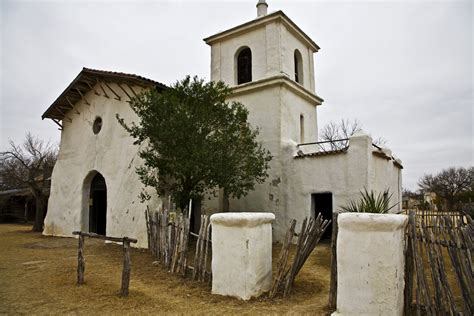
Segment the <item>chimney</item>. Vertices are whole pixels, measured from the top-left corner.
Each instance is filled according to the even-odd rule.
[[[265,0],[259,0],[256,6],[257,8],[257,17],[265,16],[267,13],[268,4],[267,4]]]

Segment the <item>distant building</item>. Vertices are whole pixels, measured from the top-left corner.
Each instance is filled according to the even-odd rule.
[[[267,181],[259,185],[244,198],[230,201],[230,211],[275,212],[274,239],[282,239],[291,219],[296,218],[300,224],[303,218],[321,212],[328,218],[350,199],[358,198],[362,189],[381,191],[389,189],[397,206],[393,211],[401,210],[402,163],[399,159],[394,158],[390,150],[373,145],[372,140],[368,135],[360,133],[347,140],[340,140],[337,145],[316,143],[318,139],[317,109],[324,101],[315,93],[314,64],[313,54],[319,50],[319,46],[280,10],[267,15],[267,4],[262,0],[257,3],[258,18],[204,39],[211,48],[211,80],[221,80],[233,88],[233,100],[237,100],[248,106],[250,125],[260,128],[259,139],[273,156]],[[125,235],[138,238],[140,246],[146,247],[145,206],[137,200],[142,186],[134,169],[142,163],[137,155],[138,149],[129,135],[118,123],[115,117],[116,112],[128,122],[138,120],[126,101],[144,89],[167,89],[163,84],[139,76],[84,68],[81,72],[42,116],[54,120],[62,129],[60,152],[53,174],[49,211],[45,223],[45,234],[69,236],[73,230],[86,230],[116,236]],[[221,197],[203,201],[202,209],[212,213],[222,210],[223,201]],[[148,203],[153,208],[162,202],[156,197]],[[200,210],[196,209],[193,213],[197,220]]]
[[[446,203],[443,199],[438,197],[436,193],[432,192],[425,192],[423,195],[424,203],[427,208],[431,210],[440,211],[446,209]]]
[[[29,188],[21,188],[19,189],[13,189],[2,191],[0,191],[0,222],[27,222],[35,220],[36,208],[36,203],[34,198]],[[48,196],[49,194],[49,187],[43,192]]]

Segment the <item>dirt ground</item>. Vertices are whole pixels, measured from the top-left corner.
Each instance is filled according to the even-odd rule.
[[[85,256],[86,260],[85,284],[80,287],[76,286],[77,250],[77,240],[72,238],[47,237],[31,231],[31,226],[12,224],[0,224],[0,314],[153,314],[159,313],[198,314],[301,314],[324,315],[329,313],[327,308],[330,268],[330,248],[328,242],[319,244],[296,279],[292,294],[286,299],[279,298],[272,300],[263,297],[245,302],[234,298],[211,295],[210,286],[184,279],[176,275],[170,274],[160,267],[152,265],[153,259],[146,250],[133,249],[131,254],[132,264],[132,272],[129,298],[119,298],[122,261],[122,252],[120,246],[86,238]],[[281,245],[274,245],[274,271]]]

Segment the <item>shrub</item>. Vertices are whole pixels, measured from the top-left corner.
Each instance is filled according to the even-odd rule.
[[[396,206],[396,204],[389,206],[392,195],[388,189],[384,191],[377,194],[372,190],[369,192],[364,187],[364,191],[360,191],[361,196],[359,200],[355,201],[351,199],[346,205],[341,208],[342,211],[347,212],[370,213],[376,213],[383,214],[388,213],[389,210]]]

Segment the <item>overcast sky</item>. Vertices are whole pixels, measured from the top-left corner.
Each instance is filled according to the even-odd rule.
[[[471,1],[289,1],[267,0],[270,12],[281,9],[322,48],[315,56],[316,92],[326,101],[318,108],[319,126],[343,118],[358,119],[370,134],[388,139],[387,146],[404,162],[403,186],[415,190],[417,179],[425,173],[433,173],[450,166],[473,166],[473,6]],[[9,139],[19,143],[28,130],[43,139],[58,143],[60,132],[51,120],[41,120],[41,115],[84,67],[133,73],[168,84],[172,83],[188,74],[209,79],[210,48],[201,40],[205,37],[255,18],[257,0],[235,1],[0,1],[1,62],[0,93],[0,151],[7,147]]]

